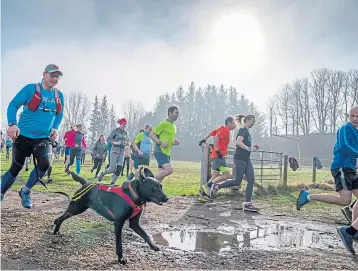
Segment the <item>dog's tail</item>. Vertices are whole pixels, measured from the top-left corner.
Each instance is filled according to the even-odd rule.
[[[83,185],[87,183],[87,181],[83,178],[81,177],[77,174],[71,171],[70,170],[70,174],[71,174],[73,179]]]
[[[64,195],[65,196],[69,199],[67,200],[71,200],[71,198],[68,194],[64,192],[58,191],[59,192],[54,192],[52,193]]]

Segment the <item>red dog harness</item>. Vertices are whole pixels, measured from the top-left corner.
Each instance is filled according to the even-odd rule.
[[[36,111],[39,108],[42,101],[42,96],[40,90],[40,84],[38,83],[36,84],[35,85],[35,92],[28,104],[28,109],[32,111]],[[56,110],[50,110],[48,109],[46,110],[51,112],[56,111],[56,114],[60,114],[62,110],[62,106],[61,101],[59,97],[58,90],[57,88],[53,88],[55,94],[55,98]],[[43,109],[46,111],[44,108],[40,108]]]
[[[98,189],[104,191],[115,193],[122,197],[132,208],[133,210],[132,215],[128,218],[130,219],[138,215],[142,210],[142,206],[137,206],[131,199],[127,194],[125,194],[120,186],[116,187],[112,187],[107,185],[97,185]],[[114,217],[114,214],[109,210],[107,211],[111,214],[110,215]],[[130,189],[131,190],[132,190],[131,186],[129,183]]]

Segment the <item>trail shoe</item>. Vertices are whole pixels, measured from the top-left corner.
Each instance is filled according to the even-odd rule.
[[[251,203],[253,202],[245,202],[247,203],[243,203],[243,211],[258,212],[259,210],[259,208],[253,207],[255,206]]]
[[[30,195],[31,192],[29,191],[25,192],[22,188],[19,192],[19,195],[22,201],[21,202],[23,207],[26,208],[30,209],[32,207],[32,203]]]
[[[352,222],[352,212],[350,208],[350,206],[347,206],[341,209],[342,213],[349,223],[350,225]]]
[[[212,184],[210,190],[210,198],[213,199],[215,198],[216,194],[216,193],[218,190],[218,189],[216,184]]]
[[[209,187],[205,184],[203,184],[202,187],[202,191],[201,191],[203,195],[208,196],[209,194],[209,190],[208,192]]]
[[[303,206],[309,202],[308,198],[309,194],[309,192],[304,190],[301,190],[297,200],[296,205],[297,210],[300,210]]]
[[[198,199],[199,201],[208,202],[213,200],[203,191],[199,191]]]
[[[90,171],[90,173],[93,173],[94,169],[93,167]]]
[[[345,247],[351,254],[355,254],[355,251],[353,247],[353,237],[346,232],[348,226],[344,226],[342,227],[337,227],[337,231]]]
[[[102,172],[98,177],[98,182],[102,182],[101,181],[104,176],[104,172]]]
[[[51,178],[49,178],[46,183],[47,184],[49,184],[53,182],[53,179]]]

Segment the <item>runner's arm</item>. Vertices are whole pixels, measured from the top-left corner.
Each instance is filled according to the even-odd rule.
[[[137,144],[140,142],[141,142],[142,138],[143,138],[143,134],[141,133],[139,133],[136,137],[132,143],[132,145],[136,151],[137,152],[139,152],[140,151]]]
[[[163,130],[162,123],[159,123],[152,131],[149,135],[149,136],[155,143],[159,145],[160,143],[161,145],[161,141],[158,138],[158,137]]]
[[[59,93],[59,97],[61,102],[62,108],[61,112],[55,116],[55,119],[53,125],[53,129],[59,130],[58,129],[62,121],[63,117],[63,111],[65,106],[64,101],[64,97],[61,91],[57,92]]]
[[[82,140],[82,144],[86,149],[87,147],[87,146],[86,142],[84,138],[84,136],[83,134]]]
[[[107,144],[108,143],[112,145],[113,144],[113,140],[116,132],[116,130],[112,130],[112,131],[107,138],[106,142],[107,140]]]
[[[12,99],[8,106],[7,113],[7,115],[8,123],[12,123],[16,125],[17,125],[17,120],[16,115],[19,108],[24,105],[26,101],[30,99],[31,95],[35,92],[35,88],[34,84],[28,84],[18,92],[16,96]]]

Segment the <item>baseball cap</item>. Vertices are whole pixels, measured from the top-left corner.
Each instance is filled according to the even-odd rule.
[[[54,64],[50,64],[48,65],[47,65],[44,72],[48,73],[59,72],[62,77],[63,75],[62,70],[61,72],[58,66]]]

